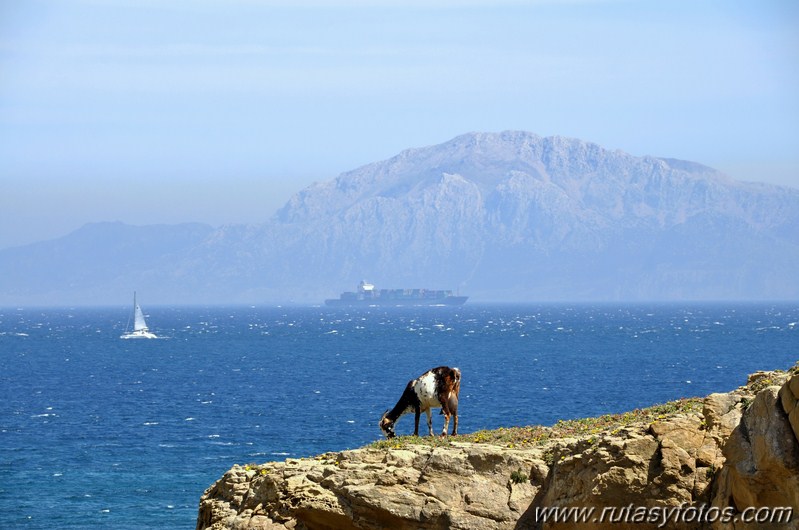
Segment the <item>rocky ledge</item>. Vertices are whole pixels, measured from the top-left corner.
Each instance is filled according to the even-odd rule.
[[[702,507],[708,512],[743,514],[748,507],[791,507],[790,522],[744,524],[739,520],[670,520],[667,528],[799,528],[799,364],[787,372],[759,372],[751,375],[746,385],[731,392],[679,401],[629,413],[560,423],[552,427],[529,427],[480,432],[445,440],[405,437],[354,450],[259,465],[235,466],[205,492],[200,501],[197,529],[271,530],[276,529],[436,529],[607,528],[594,519],[582,524],[540,520],[540,507],[594,507],[597,512],[606,507]],[[661,521],[627,520],[611,527],[641,529],[663,527]]]

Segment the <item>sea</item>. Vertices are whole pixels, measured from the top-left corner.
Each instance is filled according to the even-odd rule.
[[[3,528],[46,529],[193,529],[201,494],[233,464],[261,463],[359,447],[382,438],[377,424],[382,413],[394,405],[409,380],[438,365],[461,368],[460,431],[465,433],[505,426],[554,424],[557,420],[616,413],[680,398],[728,391],[746,383],[747,375],[758,370],[789,369],[799,360],[799,303],[482,305],[469,303],[461,307],[347,308],[305,307],[148,307],[149,327],[161,338],[152,340],[120,340],[129,318],[127,307],[77,308],[0,308],[0,509]],[[397,424],[398,434],[412,434],[413,416],[404,416]],[[441,430],[442,417],[433,415],[434,430]]]

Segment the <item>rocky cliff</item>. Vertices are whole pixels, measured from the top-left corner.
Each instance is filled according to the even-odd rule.
[[[197,529],[429,529],[606,528],[611,521],[613,528],[705,528],[720,529],[799,528],[799,365],[787,372],[761,372],[751,375],[746,385],[731,392],[675,402],[625,414],[564,422],[548,428],[532,427],[483,431],[446,440],[406,437],[360,449],[259,465],[235,466],[205,492],[200,502]],[[590,510],[585,522],[543,520],[541,508],[578,507]],[[772,521],[742,522],[748,507],[787,507]]]

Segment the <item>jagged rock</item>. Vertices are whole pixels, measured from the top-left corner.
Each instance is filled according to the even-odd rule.
[[[794,374],[789,380],[784,377],[759,377],[755,380],[771,383],[756,395],[743,414],[739,425],[735,428],[724,447],[725,462],[718,479],[718,490],[714,499],[714,506],[733,506],[740,511],[750,507],[775,506],[792,508],[795,515],[794,527],[799,526],[799,440],[795,422],[790,421],[790,415],[796,413],[796,396],[793,392],[799,385],[799,374]],[[733,528],[769,528],[762,523],[748,525],[739,524]],[[773,528],[786,528],[776,524]]]
[[[794,376],[780,390],[780,397],[783,408],[788,415],[789,422],[796,438],[799,439],[799,376]]]
[[[596,516],[605,508],[630,506],[669,509],[693,506],[739,513],[750,506],[772,506],[793,508],[794,521],[773,528],[799,527],[799,441],[795,433],[799,382],[799,368],[796,373],[768,372],[753,374],[746,386],[724,394],[712,394],[704,398],[701,409],[664,414],[653,421],[634,421],[612,430],[548,440],[520,448],[454,441],[444,446],[413,444],[385,449],[367,448],[322,455],[311,459],[293,459],[256,466],[235,466],[202,495],[196,530],[351,529],[539,529],[573,528],[575,524],[537,521],[537,509],[544,507],[592,507]],[[767,527],[728,522],[669,521],[668,528],[730,530]],[[613,528],[642,530],[663,527],[663,521],[651,522],[613,522]],[[580,528],[608,528],[608,521],[581,523]]]
[[[455,443],[449,448],[414,446],[409,449],[360,449],[314,458],[272,463],[251,470],[236,465],[203,495],[197,529],[264,528],[351,528],[368,529],[391,528],[511,528],[534,498],[539,488],[528,480],[514,481],[513,474],[542,477],[543,455],[540,449],[516,450],[479,444]]]
[[[533,518],[535,507],[548,506],[595,508],[598,514],[604,507],[643,506],[675,506],[710,502],[712,470],[724,462],[715,436],[708,436],[702,414],[679,415],[646,425],[640,425],[594,439],[572,441],[555,449],[555,462],[542,494],[532,506],[527,518],[522,521],[523,527],[539,528]],[[570,528],[574,523],[547,524],[545,528]],[[581,528],[605,528],[607,523],[581,525]],[[692,528],[692,526],[671,525],[670,528]],[[634,528],[646,528],[646,525],[634,524]],[[614,523],[614,528],[625,528]]]

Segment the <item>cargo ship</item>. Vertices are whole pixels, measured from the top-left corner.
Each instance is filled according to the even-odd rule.
[[[468,296],[454,295],[451,290],[409,289],[375,289],[374,285],[362,280],[355,291],[342,292],[338,299],[328,299],[324,301],[327,306],[410,306],[447,306],[462,305],[467,301]]]

